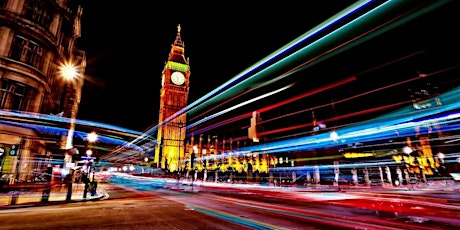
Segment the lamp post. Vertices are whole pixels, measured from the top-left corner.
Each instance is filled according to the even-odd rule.
[[[89,190],[90,176],[90,170],[89,170],[91,166],[89,163],[93,154],[92,150],[90,148],[86,150],[86,155],[87,159],[86,164],[86,172],[84,172],[83,181],[85,185],[84,186],[83,198],[86,199],[88,190]],[[98,137],[98,135],[94,132],[92,132],[88,134],[86,138],[89,143],[93,143],[97,141]]]
[[[67,200],[70,200],[71,192],[71,185],[72,175],[68,175],[73,171],[69,168],[72,167],[73,157],[74,154],[78,154],[77,150],[73,148],[73,140],[75,128],[77,110],[80,99],[82,86],[80,76],[80,66],[76,65],[73,61],[65,61],[60,63],[58,67],[58,74],[63,78],[64,86],[60,100],[60,112],[61,116],[69,118],[68,124],[66,126],[68,129],[67,134],[62,134],[61,139],[60,148],[65,151],[64,155],[63,176],[69,180],[70,180],[68,187],[69,187]],[[71,103],[71,107],[67,108],[69,103]],[[71,97],[74,100],[70,100]]]
[[[92,132],[88,134],[86,138],[89,144],[92,144],[96,142],[98,138],[98,136],[96,132]],[[91,162],[92,162],[92,158],[93,152],[91,148],[92,147],[88,145],[88,150],[87,148],[86,152],[88,163]],[[90,172],[91,164],[87,164],[89,165],[89,168],[87,170],[88,174]]]
[[[73,148],[73,139],[75,128],[76,118],[78,106],[80,101],[81,93],[81,79],[79,79],[80,74],[78,66],[71,62],[63,62],[59,67],[59,71],[60,75],[64,78],[65,82],[65,86],[61,101],[64,105],[61,104],[61,109],[64,111],[60,111],[65,113],[65,105],[67,100],[68,94],[68,88],[67,88],[69,84],[75,83],[75,87],[72,87],[75,89],[74,100],[68,117],[70,118],[69,127],[67,135],[65,138],[65,145],[62,146],[67,150]]]
[[[194,182],[197,178],[197,174],[195,168],[195,158],[197,157],[198,151],[198,147],[195,145],[193,145],[193,151],[191,155],[191,166],[192,174],[191,185],[191,189],[193,192]]]
[[[178,153],[178,184],[179,182],[181,177],[182,169],[181,154],[182,150],[181,152],[182,133],[182,128],[184,127],[184,123],[183,125],[182,121],[179,121],[178,125],[179,129],[179,134]]]

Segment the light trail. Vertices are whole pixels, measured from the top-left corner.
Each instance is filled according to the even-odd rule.
[[[334,117],[328,119],[318,120],[319,123],[326,123],[354,117],[362,115],[376,112],[396,107],[400,107],[401,106],[413,102],[411,101],[403,101],[405,102],[401,102],[388,105],[382,106],[361,111],[343,115]],[[259,136],[265,136],[273,134],[278,133],[289,131],[297,129],[302,129],[308,127],[312,127],[312,123],[307,123],[305,124],[297,125],[268,131],[260,132]],[[287,114],[288,116],[292,114]]]
[[[21,122],[7,121],[1,121],[0,123],[24,127],[28,127],[28,128],[41,130],[41,132],[51,134],[56,134],[56,133],[60,135],[67,134],[68,130],[64,128],[61,128],[36,124],[25,123]],[[98,134],[98,142],[102,143],[106,143],[116,145],[124,145],[128,143],[128,142],[118,137],[115,137],[105,136],[101,134]],[[73,135],[77,138],[85,139],[88,134],[87,132],[75,131]],[[130,145],[131,147],[132,148],[140,150],[141,148],[135,145]],[[59,141],[60,139],[61,138],[57,139],[53,140]]]
[[[370,1],[359,1],[325,21],[286,45],[276,51],[260,61],[251,66],[233,78],[217,88],[179,111],[170,117],[166,119],[163,123],[167,123],[177,117],[187,112],[191,113],[192,112],[204,106],[208,103],[201,103],[206,100],[210,103],[213,99],[208,99],[216,94],[220,92],[220,95],[226,95],[229,97],[236,95],[244,91],[243,88],[238,88],[241,89],[230,94],[230,90],[228,89],[223,92],[221,92],[223,90],[229,87],[242,78],[246,75],[260,67],[264,64],[288,51],[290,49],[298,44],[315,35],[319,32],[352,14],[373,1],[369,0]],[[155,125],[139,137],[133,140],[132,143],[137,142],[142,140],[157,130],[158,130],[158,125]],[[255,75],[250,79],[256,80]],[[236,86],[244,84],[244,81],[243,81]],[[231,89],[238,89],[235,85]],[[214,97],[214,101],[215,100],[219,95]]]
[[[336,130],[339,135],[340,141],[332,141],[328,133],[318,134],[312,137],[297,138],[292,140],[275,142],[256,146],[246,147],[243,151],[256,152],[269,152],[277,149],[302,150],[329,147],[333,147],[341,144],[359,142],[363,142],[399,136],[399,135],[406,136],[414,135],[415,131],[414,127],[423,125],[428,122],[430,123],[443,121],[445,124],[458,121],[455,115],[442,116],[438,118],[428,119],[416,122],[413,120],[434,114],[440,114],[459,107],[460,105],[460,97],[456,99],[451,95],[460,90],[457,89],[443,96],[445,102],[451,102],[446,105],[434,108],[432,111],[419,111],[415,114],[408,112],[408,108],[402,109],[398,112],[385,116],[379,118],[364,122],[358,126],[345,128]],[[458,125],[454,125],[453,128],[458,128]]]
[[[252,99],[239,104],[229,108],[217,113],[207,117],[190,125],[187,126],[187,129],[192,128],[197,125],[211,119],[221,115],[229,112],[233,110],[241,107],[254,102],[262,99],[275,94],[279,92],[283,91],[293,86],[293,84],[291,84],[277,90],[270,92]]]
[[[303,56],[307,56],[306,53],[311,51],[307,50],[313,45],[316,41],[308,45],[300,50],[295,52],[287,57],[284,58],[261,71],[235,85],[220,94],[221,96],[227,98],[232,97],[239,97],[240,95],[246,93],[241,91],[241,89],[245,89],[244,85],[252,85],[251,82],[255,82],[259,79],[262,79],[264,77],[263,73],[266,73],[268,75],[272,68],[281,68],[280,66],[290,63],[290,60],[296,60],[302,58]],[[315,57],[288,71],[284,74],[276,78],[271,80],[266,83],[272,83],[288,76],[299,71],[301,68],[303,66],[314,61],[319,57]],[[209,101],[196,107],[195,110],[199,107],[204,107],[208,103],[212,103]],[[237,92],[230,93],[233,88]],[[296,57],[296,55],[302,55],[302,57]],[[335,31],[329,34],[329,35],[333,34]],[[318,41],[325,40],[323,38]],[[240,91],[237,90],[239,86]],[[215,97],[217,99],[219,95]],[[263,84],[266,85],[268,84]]]
[[[192,107],[199,102],[201,101],[199,100],[198,100],[177,113],[164,121],[163,123],[167,123],[168,121],[173,120],[173,119],[181,114],[185,113],[185,111],[189,109],[188,108]],[[146,132],[146,133],[135,139],[131,142],[136,142],[145,139],[145,137],[152,133],[158,129],[158,125],[157,125]],[[217,92],[227,86],[224,83],[224,85],[212,92],[208,94],[207,95],[211,96],[211,94],[215,94],[213,92]],[[225,91],[220,94],[225,95],[230,96],[229,89]],[[244,82],[248,80],[248,79],[247,79],[234,86],[230,88],[235,88],[236,86],[244,84]],[[350,12],[353,12],[369,2],[366,2],[364,5],[364,3]],[[244,75],[240,75],[233,79],[237,79],[243,76]],[[251,81],[255,81],[255,76],[249,78],[253,80]],[[201,100],[205,100],[202,97]],[[232,80],[228,82],[229,84]],[[287,60],[289,59],[284,58]],[[236,94],[231,94],[233,95],[237,94],[235,93]],[[206,98],[206,97],[207,96],[203,97]],[[203,105],[204,104],[200,105],[203,106]]]
[[[316,89],[309,91],[305,93],[288,99],[270,106],[256,110],[261,113],[268,111],[298,100],[330,89],[334,88],[353,81],[357,78],[353,76],[347,78]],[[193,133],[200,133],[212,129],[216,128],[220,126],[246,118],[250,117],[253,113],[246,113],[239,116],[232,118],[226,120],[212,125],[209,125],[205,128],[192,132]],[[200,123],[204,122],[204,119],[187,126],[187,130],[195,126]],[[211,117],[216,117],[215,115]],[[217,114],[220,115],[222,114]]]
[[[390,23],[386,22],[388,23],[383,24],[378,27],[371,30],[362,35],[358,36],[353,39],[334,48],[334,50],[337,50],[342,47],[346,45],[351,43],[352,41],[357,40],[362,37],[366,34],[371,34],[371,32],[375,31],[379,28],[383,27]],[[283,77],[295,72],[296,68],[298,70],[302,68],[307,64],[311,62],[314,60],[319,58],[319,56],[305,62],[284,74]],[[380,68],[388,65],[389,64],[408,58],[421,53],[423,51],[419,51],[396,60],[395,61],[378,66],[375,68]],[[318,42],[325,39],[329,36],[333,36],[333,33],[330,33],[327,35],[322,39],[317,41]],[[406,83],[413,80],[417,80],[419,78],[417,78],[403,82],[397,83],[400,84]],[[392,87],[396,85],[397,84],[393,85],[389,85],[389,86],[378,89],[379,90]],[[399,18],[394,18],[389,22],[398,21],[395,19],[402,18],[402,16],[397,17]],[[299,52],[300,52],[304,49],[308,48],[310,46],[315,44],[313,42],[312,44],[303,48],[302,50],[298,51]],[[329,50],[329,51],[325,53],[331,53],[332,50]],[[351,46],[347,46],[347,49],[351,48]],[[403,22],[405,22],[409,21],[409,19],[405,19],[407,20]],[[385,31],[389,30],[391,28],[387,28]],[[244,93],[241,94],[237,96],[238,97],[244,94]],[[291,55],[291,56],[296,54],[297,52]],[[282,77],[280,77],[276,79],[278,80]],[[349,100],[353,99],[354,98],[349,98]],[[417,14],[418,17],[421,14]],[[229,101],[227,101],[222,104],[224,104]],[[276,107],[276,104],[272,106]],[[267,108],[268,111],[271,108]],[[258,112],[262,112],[264,111],[260,111]],[[339,31],[339,29],[338,30],[335,31]],[[412,16],[411,19],[413,18]],[[373,92],[368,92],[371,93]],[[294,100],[296,99],[291,99]],[[208,130],[210,129],[205,129]]]
[[[340,135],[342,139],[357,139],[360,141],[367,141],[378,140],[384,138],[381,133],[387,132],[391,133],[390,137],[396,137],[394,136],[404,135],[403,131],[405,130],[405,135],[414,135],[414,127],[422,125],[427,122],[434,122],[429,120],[424,120],[417,122],[412,122],[399,124],[387,127],[383,127],[377,123],[372,122],[372,128],[365,130],[361,130],[359,126],[357,127],[358,131],[348,133],[348,135]],[[318,140],[316,136],[311,139],[314,141],[305,141],[304,144],[292,144],[296,141],[289,142],[288,147],[281,147],[277,146],[273,148],[277,150],[269,150],[265,148],[261,150],[253,150],[256,151],[261,151],[265,153],[272,153],[290,151],[296,151],[310,149],[316,149],[328,147],[331,147],[330,144],[324,144],[331,139],[327,133],[322,139]],[[374,112],[399,106],[412,102],[410,101],[405,101],[388,105],[357,112],[324,120],[324,122],[329,122]],[[345,99],[338,101],[341,102],[354,98],[389,87],[396,85],[405,83],[419,78],[414,78],[374,90],[373,90]],[[283,129],[262,133],[262,135],[272,132],[278,132],[305,127],[311,124],[288,127]],[[433,119],[439,124],[442,123],[437,119],[448,119],[446,120],[458,119],[458,115],[455,114]],[[451,97],[456,94],[455,92],[447,93],[441,98],[448,98],[447,102],[457,100]],[[433,114],[429,110],[428,112],[419,116],[421,117]],[[384,117],[383,121],[388,120],[387,116],[393,117],[395,115],[391,114]],[[444,71],[450,70],[453,68],[447,68],[442,71],[437,71],[434,73],[440,73]],[[403,111],[401,114],[405,117],[408,113]],[[459,129],[456,125],[451,127],[455,130]],[[382,120],[382,118],[377,118],[376,120]],[[451,109],[452,109],[452,106],[446,106]],[[340,144],[342,143],[334,143],[334,145]],[[459,105],[453,105],[453,107],[458,106]],[[411,111],[413,111],[412,105],[411,107]],[[385,138],[389,138],[386,135]],[[352,140],[347,142],[353,142]]]
[[[459,96],[460,88],[456,88],[440,96],[441,100],[445,105],[426,111],[416,111],[411,107],[407,107],[391,114],[367,121],[362,122],[355,126],[336,130],[342,132],[339,136],[342,142],[338,142],[332,141],[328,134],[319,134],[313,137],[298,138],[287,141],[283,141],[254,146],[247,148],[235,150],[245,152],[256,152],[271,153],[285,151],[297,151],[308,150],[331,147],[346,143],[363,142],[377,140],[384,138],[393,138],[402,135],[410,136],[415,134],[414,127],[421,126],[427,123],[434,123],[446,125],[457,122],[460,116],[456,113],[438,117],[431,119],[423,119],[420,121],[414,121],[414,120],[435,114],[439,114],[459,108],[460,104]],[[458,130],[460,125],[450,125],[452,126],[442,128],[442,131]]]
[[[269,61],[274,59],[282,54],[286,52],[295,46],[317,34],[319,32],[350,15],[363,7],[373,1],[359,1],[354,4],[330,18],[321,24],[315,27],[311,30],[302,35],[293,41],[284,46],[277,50],[273,53],[269,55],[265,58],[251,66],[233,78],[214,90],[204,96],[186,107],[185,109],[180,111],[180,115],[181,114],[187,111],[190,113],[194,110],[191,109],[196,106],[195,110],[206,105],[208,103],[202,103],[203,101],[208,99],[212,96],[236,82],[246,75],[260,67]],[[238,94],[238,92],[233,93],[229,94],[230,90],[228,88],[225,92],[221,92],[220,95],[228,95],[228,98]],[[244,81],[232,87],[233,88],[244,83]],[[253,75],[252,79],[256,78]],[[270,66],[276,66],[275,64]]]
[[[321,87],[310,91],[305,93],[289,99],[275,104],[271,106],[267,107],[257,110],[259,113],[265,112],[278,107],[285,105],[289,103],[312,95],[321,92],[328,90],[356,80],[356,76],[352,76],[352,77],[347,78],[337,82],[335,82],[326,86]]]
[[[427,77],[435,75],[457,68],[459,66],[454,66],[426,74],[417,76],[417,77],[394,83],[356,95],[330,103],[306,109],[276,117],[259,123],[262,124],[301,113],[328,106],[334,104],[338,104],[370,94],[414,81],[421,79],[423,77]],[[257,110],[260,112],[265,112],[274,108],[277,108],[288,103],[323,91],[329,89],[333,88],[352,81],[356,79],[354,76],[331,84],[305,93],[276,104]],[[413,101],[407,101],[379,107],[364,111],[361,111],[346,115],[339,116],[334,118],[326,119],[319,121],[325,123],[339,120],[379,111],[401,106]],[[253,113],[246,113],[239,116],[208,126],[192,133],[198,133],[206,131],[243,119],[250,117]],[[312,124],[307,124],[303,125],[299,125],[291,127],[288,127],[277,130],[262,132],[261,136],[303,128],[310,126]],[[412,54],[407,56],[412,56]]]
[[[26,112],[20,111],[8,111],[0,110],[0,118],[5,119],[9,117],[14,117],[17,119],[22,118],[24,122],[38,123],[49,124],[53,123],[47,123],[44,121],[59,122],[69,124],[71,119],[69,118],[43,114]],[[74,122],[79,125],[86,126],[101,128],[109,132],[112,132],[127,136],[135,137],[143,133],[141,132],[132,130],[108,124],[97,122],[78,119]]]
[[[357,18],[325,36],[321,39],[284,58],[259,72],[235,85],[232,84],[247,74],[254,71],[265,63],[286,52],[289,49],[284,49],[286,46],[275,52],[275,55],[271,55],[247,69],[229,81],[183,109],[164,121],[166,123],[186,112],[193,114],[193,112],[227,97],[231,97],[244,91],[247,87],[243,87],[244,85],[248,86],[264,77],[274,68],[282,68],[292,61],[302,58],[314,49],[318,50],[320,48],[319,44],[320,40],[324,46],[326,42],[332,42],[328,38],[339,35],[348,31],[359,28],[372,20],[378,19],[377,15],[384,15],[389,12],[394,8],[402,7],[406,2],[402,3],[398,1],[388,1],[377,6]],[[338,18],[334,17],[334,22],[345,17],[372,1],[361,1],[341,12]],[[387,26],[385,31],[402,24],[430,10],[425,10],[425,12],[421,11],[418,15],[412,14],[412,17],[408,17],[398,23],[393,24],[393,27]],[[144,133],[133,141],[134,142],[141,140],[152,133],[157,130],[158,124]],[[310,37],[309,31],[307,36],[300,36],[302,37],[289,44],[297,44],[301,41]],[[428,7],[431,10],[445,3],[442,1],[438,1],[437,4],[433,4]],[[305,65],[297,70],[304,69],[309,66]],[[347,49],[351,48],[351,45],[346,45]],[[210,99],[208,98],[219,93],[219,94]],[[326,28],[321,24],[319,28]],[[206,99],[207,103],[201,103]],[[327,55],[320,57],[324,59]],[[365,40],[360,39],[362,43]],[[328,52],[329,57],[332,54]],[[316,63],[321,60],[317,59]],[[327,26],[332,25],[326,23]],[[376,31],[375,27],[372,31]],[[378,33],[374,33],[375,37]],[[319,31],[315,31],[315,34]],[[348,12],[345,14],[341,13]]]
[[[330,106],[334,104],[338,104],[370,94],[377,92],[394,87],[404,84],[405,84],[427,77],[446,72],[459,67],[459,65],[455,66],[454,66],[442,69],[431,73],[420,75],[417,76],[417,77],[398,82],[391,84],[378,88],[362,93],[346,98],[330,103],[298,111],[280,116],[270,119],[262,121],[260,124],[264,124],[265,123],[274,121],[283,118],[314,110],[321,108]],[[332,117],[331,119],[327,121],[334,121]],[[403,103],[405,102],[401,102],[401,106]],[[325,122],[325,119],[321,121]],[[390,105],[389,105],[387,106],[394,107]]]
[[[0,113],[0,124],[5,124],[29,128],[37,130],[42,133],[57,135],[68,135],[68,129],[57,127],[59,125],[65,124],[70,122],[70,118],[60,117],[52,115],[14,111],[2,111]],[[124,151],[128,150],[131,151],[131,155],[144,150],[140,147],[124,139],[136,137],[142,132],[139,132],[111,125],[102,123],[83,120],[76,120],[76,124],[83,126],[94,127],[99,128],[97,141],[100,145],[102,143],[119,146],[124,146]],[[74,138],[78,138],[82,140],[86,139],[88,133],[76,130],[73,134]],[[94,145],[89,147],[103,151],[111,152],[115,150],[112,148],[99,147]],[[50,138],[46,141],[53,141],[57,142],[60,141],[60,137],[54,139]],[[99,159],[103,159],[107,156],[104,153],[100,153]],[[105,132],[109,134],[102,134]]]
[[[252,112],[248,112],[250,113],[245,113],[219,122],[212,124],[209,125],[204,128],[198,129],[200,130],[195,130],[191,129],[187,135],[187,137],[195,134],[196,133],[202,133],[222,126],[228,124],[244,119],[252,116]]]
[[[366,32],[366,33],[356,37],[353,39],[334,48],[333,50],[338,50],[338,49],[347,45],[347,49],[351,48],[350,44],[354,41],[357,40],[367,34],[373,34],[370,32],[374,32],[383,27],[388,25],[391,22],[398,21],[397,19],[403,18],[403,16],[408,16],[406,15],[413,11],[409,11],[409,12],[391,20],[390,21],[375,28],[371,30]],[[344,26],[331,33],[330,33],[319,40],[313,43],[290,55],[289,57],[297,55],[299,53],[305,52],[305,50],[316,43],[326,39],[330,36],[334,36],[334,32],[338,32],[345,29],[345,26]],[[304,66],[313,60],[320,58],[318,56],[309,61],[305,62],[293,69],[288,72],[289,74],[294,73],[296,69],[299,70],[306,67]],[[364,16],[371,14],[368,12],[363,16],[362,16],[348,24],[346,26],[351,26],[358,21],[363,20],[368,20]],[[398,84],[402,84],[411,81],[419,79],[417,78],[392,85],[387,86],[376,90],[380,90],[392,87]],[[420,51],[396,60],[397,61],[402,60],[422,52]],[[409,19],[405,18],[404,23],[417,16],[419,16],[423,13],[419,13],[415,16],[411,16]],[[387,31],[393,27],[388,26],[385,30],[381,30],[380,33]],[[391,63],[387,63],[377,67],[378,69]],[[377,9],[384,6],[386,4],[383,4],[376,8]],[[332,50],[329,50],[327,53],[330,55]],[[429,9],[437,8],[433,6]],[[399,23],[395,25],[400,25],[403,23]],[[228,122],[223,122],[224,124],[228,124]],[[269,110],[272,108],[267,108],[265,109]],[[258,110],[260,113],[264,111]],[[209,130],[209,127],[204,129]],[[347,100],[353,99],[352,97]],[[437,5],[438,8],[441,5]],[[248,81],[248,79],[242,82]],[[292,100],[296,100],[294,97]],[[360,43],[364,41],[363,39]],[[371,91],[367,93],[372,93]],[[289,103],[288,101],[284,103]],[[272,105],[275,107],[277,105]],[[255,76],[254,77],[249,79],[253,79]],[[235,86],[234,87],[238,86],[239,84]],[[358,43],[354,44],[357,45]],[[427,12],[422,12],[425,13]],[[187,127],[190,128],[192,127]]]

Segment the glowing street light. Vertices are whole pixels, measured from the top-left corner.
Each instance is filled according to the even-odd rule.
[[[72,63],[66,62],[68,63],[63,63],[59,68],[60,74],[67,80],[72,80],[76,78],[79,74],[78,72],[78,68]]]
[[[97,133],[93,132],[92,132],[88,134],[87,137],[88,142],[93,143],[97,141],[98,137]]]
[[[98,137],[98,135],[94,132],[92,132],[87,135],[87,139],[89,143],[93,143],[97,141]],[[91,149],[87,149],[86,152],[87,157],[88,161],[89,162],[93,162],[93,161],[91,156],[93,155],[93,151]],[[88,171],[91,166],[91,164],[88,169]]]
[[[66,139],[65,145],[65,149],[69,149],[73,148],[73,138],[75,129],[76,113],[76,112],[80,98],[80,93],[78,88],[76,91],[76,100],[73,104],[70,113],[70,125]],[[67,81],[65,84],[66,89],[69,81],[71,81],[76,80],[79,75],[80,75],[79,70],[79,69],[74,63],[70,62],[63,62],[59,67],[59,74]],[[66,90],[65,88],[64,93]],[[67,97],[67,95],[64,96]]]
[[[444,164],[444,160],[445,156],[442,152],[438,152],[437,157],[438,157],[441,164]]]
[[[406,147],[403,147],[403,151],[404,153],[409,155],[410,154],[413,152],[412,148],[408,146],[404,146]]]

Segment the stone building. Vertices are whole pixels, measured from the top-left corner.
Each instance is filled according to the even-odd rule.
[[[83,10],[79,1],[71,0],[0,0],[0,131],[0,151],[1,167],[0,174],[2,183],[14,183],[14,181],[33,181],[38,174],[51,165],[52,157],[58,153],[71,155],[73,131],[80,101],[86,60],[85,53],[77,48],[77,41],[81,34],[80,23]],[[44,120],[58,125],[50,132],[42,125]],[[63,165],[68,157],[62,157]]]

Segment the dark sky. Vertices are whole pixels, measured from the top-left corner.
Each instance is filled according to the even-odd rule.
[[[182,39],[185,44],[185,56],[190,58],[191,76],[189,102],[193,101],[220,85],[264,57],[349,5],[355,1],[311,1],[303,6],[276,1],[269,4],[262,0],[260,4],[234,1],[225,2],[217,1],[200,5],[190,5],[190,1],[164,1],[146,4],[142,1],[135,1],[119,3],[108,0],[92,0],[85,3],[82,25],[82,36],[79,47],[87,52],[87,63],[86,74],[90,80],[85,83],[84,92],[78,116],[81,119],[97,121],[141,131],[158,122],[160,80],[161,72],[175,38],[178,24],[182,27]]]
[[[212,1],[196,5],[189,1],[165,1],[146,4],[142,1],[135,1],[119,3],[107,0],[88,0],[84,6],[82,26],[82,37],[78,46],[87,53],[86,81],[78,117],[82,119],[106,123],[138,131],[142,131],[158,123],[160,79],[163,68],[176,35],[178,23],[182,28],[182,39],[185,45],[185,56],[190,59],[191,72],[189,104],[230,79],[255,63],[357,1],[335,0],[308,1],[298,5],[292,1],[257,2],[239,1]],[[293,88],[292,96],[327,83],[326,79],[338,80],[357,74],[363,79],[361,85],[352,85],[342,91],[343,95],[322,95],[323,99],[339,98],[355,92],[365,84],[378,86],[388,84],[384,81],[390,79],[409,78],[419,71],[429,72],[459,63],[458,35],[452,28],[458,28],[458,4],[451,6],[423,17],[362,44],[306,72],[298,73],[301,88]],[[416,52],[425,53],[401,62],[395,65],[366,73],[368,70]],[[384,99],[395,95],[391,93],[364,100]],[[359,101],[343,107],[359,109]],[[291,106],[295,109],[302,109],[306,104]],[[439,60],[443,63],[437,66],[434,62]],[[290,112],[281,110],[281,114]]]

